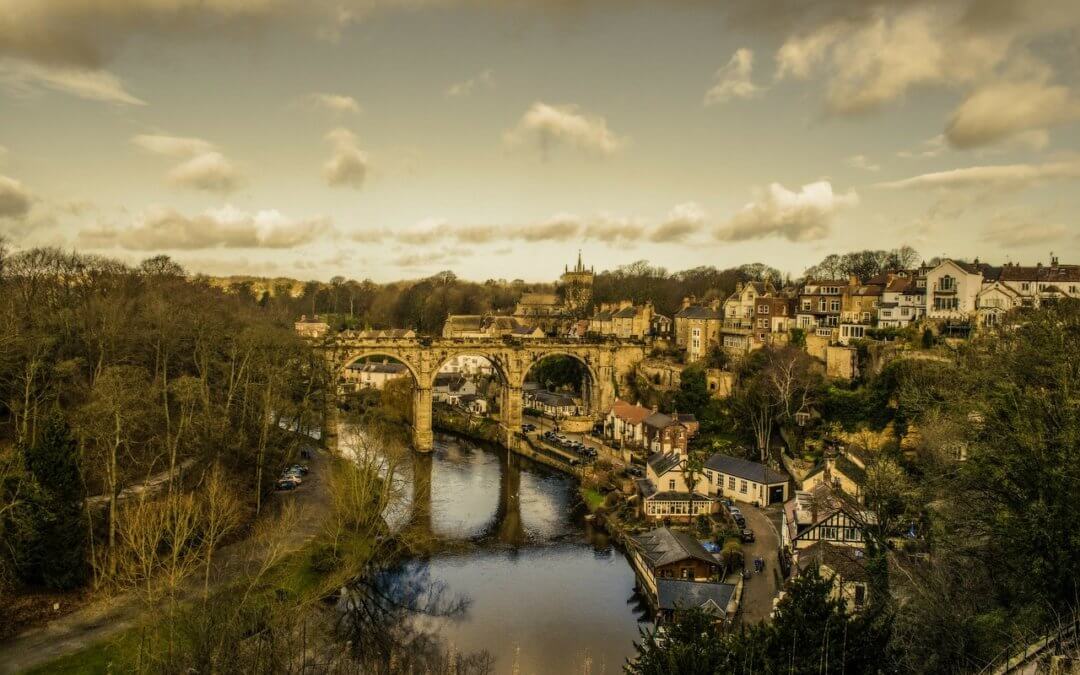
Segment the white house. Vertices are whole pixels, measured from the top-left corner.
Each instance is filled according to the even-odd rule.
[[[879,327],[901,328],[919,320],[926,314],[926,298],[925,279],[920,279],[910,272],[902,276],[894,276],[889,279],[884,289],[878,309],[878,323]]]
[[[750,503],[756,502],[762,505],[786,502],[788,493],[789,476],[758,463],[717,453],[705,461],[704,468],[708,495]]]
[[[606,437],[617,443],[630,446],[643,446],[645,442],[644,420],[654,412],[650,409],[621,400],[616,400],[604,421],[604,432]]]
[[[453,405],[458,404],[461,396],[477,394],[476,384],[471,380],[455,373],[438,373],[435,379],[432,394],[433,401]]]
[[[931,319],[947,320],[964,320],[974,316],[977,306],[977,297],[982,288],[983,276],[979,265],[946,259],[926,273],[926,316]]]
[[[408,375],[408,368],[403,364],[385,360],[381,362],[359,362],[351,364],[344,370],[343,378],[357,391],[364,389],[382,390],[388,382]]]
[[[977,298],[977,304],[978,326],[983,327],[992,327],[1000,324],[1005,314],[1011,310],[1022,305],[1023,300],[1020,294],[1008,285],[999,281],[994,281],[983,285]]]

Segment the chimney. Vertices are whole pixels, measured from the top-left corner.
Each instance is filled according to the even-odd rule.
[[[714,310],[718,310],[720,307],[720,299],[718,298],[714,298],[714,299],[710,301],[709,306]]]
[[[742,291],[744,287],[744,282],[740,281],[736,283],[736,287],[735,289],[737,293]]]
[[[687,309],[691,304],[691,297],[684,297],[682,301],[682,309]]]

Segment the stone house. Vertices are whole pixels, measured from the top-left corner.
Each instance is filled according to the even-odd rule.
[[[871,283],[866,284],[860,283],[856,277],[851,277],[848,286],[842,296],[841,313],[836,339],[840,344],[847,345],[851,340],[865,337],[865,331],[876,324],[879,306],[884,290],[884,285]]]
[[[604,421],[604,432],[606,437],[616,443],[628,446],[644,447],[645,443],[644,421],[653,411],[648,408],[617,399],[606,417]]]
[[[676,347],[685,350],[687,362],[697,361],[705,357],[713,345],[720,345],[720,336],[723,325],[723,316],[719,306],[719,299],[704,305],[695,304],[692,297],[684,298],[682,308],[674,317]]]
[[[806,574],[816,569],[820,577],[832,581],[831,597],[844,601],[850,613],[855,613],[865,608],[868,598],[870,578],[867,568],[863,549],[846,546],[838,546],[826,541],[819,541],[799,551],[797,562],[793,569],[795,573]]]
[[[477,394],[476,383],[471,379],[465,377],[459,373],[447,373],[441,372],[436,375],[433,385],[432,398],[434,402],[457,405],[461,396]]]
[[[803,286],[798,297],[798,305],[796,309],[796,326],[811,334],[828,339],[832,339],[836,328],[839,326],[843,301],[843,295],[849,281],[839,280],[808,280]]]
[[[858,501],[862,501],[863,495],[863,488],[866,478],[866,458],[858,453],[847,451],[841,451],[836,457],[826,457],[822,463],[811,471],[802,481],[802,490],[812,492],[826,488],[840,491]]]
[[[309,321],[306,316],[301,316],[300,320],[294,323],[294,329],[298,335],[302,337],[315,339],[320,338],[326,335],[329,329],[329,325],[325,322],[319,320],[318,316],[314,317]]]
[[[643,421],[643,427],[645,447],[653,452],[664,453],[676,452],[683,456],[687,454],[689,438],[692,434],[689,428],[685,425],[675,416],[671,416],[654,410]],[[697,425],[692,415],[687,419]]]

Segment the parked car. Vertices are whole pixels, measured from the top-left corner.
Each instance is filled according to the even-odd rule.
[[[299,471],[289,470],[282,474],[281,478],[286,479],[293,480],[299,484],[301,484],[303,481]]]
[[[745,518],[740,514],[733,514],[732,517],[736,524],[741,528],[745,528],[746,522]]]
[[[734,503],[732,499],[728,498],[724,498],[720,500],[724,506],[728,508],[733,507]]]
[[[290,467],[290,471],[294,470],[298,470],[301,475],[307,475],[309,472],[309,466],[302,464],[295,464]]]
[[[728,509],[729,513],[733,516],[737,515],[741,515],[741,510],[737,507],[733,506],[729,506]]]
[[[629,466],[627,469],[627,473],[632,476],[641,477],[645,474],[641,467],[637,466]]]
[[[753,531],[749,529],[743,528],[741,531],[741,538],[742,542],[747,543],[751,543],[755,541],[755,535]]]
[[[530,423],[526,423],[522,425],[523,432],[528,433],[532,432],[536,430],[536,426]]]
[[[289,476],[278,480],[275,485],[275,489],[283,491],[287,491],[295,489],[299,486],[299,482],[292,480]]]

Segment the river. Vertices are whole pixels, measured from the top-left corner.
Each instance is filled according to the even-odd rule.
[[[465,543],[464,552],[436,554],[407,561],[399,573],[429,579],[451,595],[465,599],[469,606],[462,617],[423,620],[458,654],[485,650],[495,658],[495,673],[619,673],[646,618],[643,605],[634,592],[634,574],[625,556],[602,537],[591,535],[579,507],[574,479],[499,448],[439,434],[431,455],[414,454],[402,480],[409,485],[405,521],[440,541]]]

